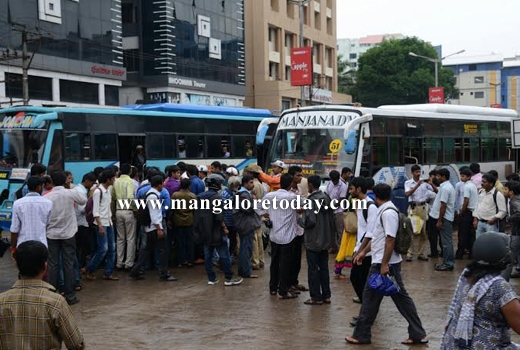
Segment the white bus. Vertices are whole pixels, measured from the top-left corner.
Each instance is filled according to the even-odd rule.
[[[451,183],[459,180],[458,168],[475,162],[480,164],[482,172],[497,170],[500,179],[517,170],[517,155],[512,146],[513,134],[513,121],[518,119],[518,113],[513,110],[477,107],[431,104],[422,105],[383,106],[376,108],[369,108],[345,106],[314,106],[285,110],[278,119],[268,118],[259,125],[257,136],[257,145],[268,149],[264,158],[259,158],[266,166],[279,158],[287,164],[301,166],[305,175],[317,174],[326,180],[330,171],[350,167],[356,176],[373,177],[376,183],[385,182],[394,187],[402,177],[407,178],[411,176],[410,168],[414,164],[421,165],[424,177],[433,169],[444,167],[451,171]],[[276,125],[276,131],[270,141],[262,136],[269,134]]]

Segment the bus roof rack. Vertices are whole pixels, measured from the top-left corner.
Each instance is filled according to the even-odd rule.
[[[413,104],[411,105],[385,105],[378,107],[378,109],[389,110],[402,110],[438,113],[448,113],[470,115],[484,115],[519,118],[519,114],[515,110],[486,107],[482,107],[459,105],[433,104]]]

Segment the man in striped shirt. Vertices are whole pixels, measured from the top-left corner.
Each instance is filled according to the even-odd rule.
[[[14,256],[21,276],[11,289],[0,294],[0,349],[16,350],[21,349],[61,349],[64,341],[67,349],[84,349],[84,339],[70,308],[64,297],[57,293],[53,286],[43,281],[42,278],[47,268],[48,251],[45,245],[38,241],[31,240],[20,244]]]

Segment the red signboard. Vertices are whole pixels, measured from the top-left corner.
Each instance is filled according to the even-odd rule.
[[[313,81],[312,56],[312,52],[310,47],[304,47],[300,48],[293,48],[291,51],[291,85],[294,86],[312,85]]]
[[[491,106],[489,107],[494,108],[502,108],[502,105],[500,104],[491,104]]]
[[[430,88],[429,89],[429,103],[433,103],[444,104],[444,88],[442,87],[432,87]]]

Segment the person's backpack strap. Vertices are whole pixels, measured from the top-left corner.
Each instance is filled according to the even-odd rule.
[[[370,205],[374,205],[376,204],[372,201],[367,201],[368,205],[367,203],[367,208],[365,209],[363,209],[363,216],[365,220],[365,222],[367,222],[368,216],[368,210],[370,206]]]
[[[397,213],[398,217],[399,220],[399,212],[400,214],[399,210],[393,207],[388,207],[390,208],[387,208],[381,212],[380,217],[380,221],[384,231],[384,227],[382,217],[383,213],[387,211],[388,210],[393,210]],[[399,225],[398,227],[398,232],[399,230]]]

